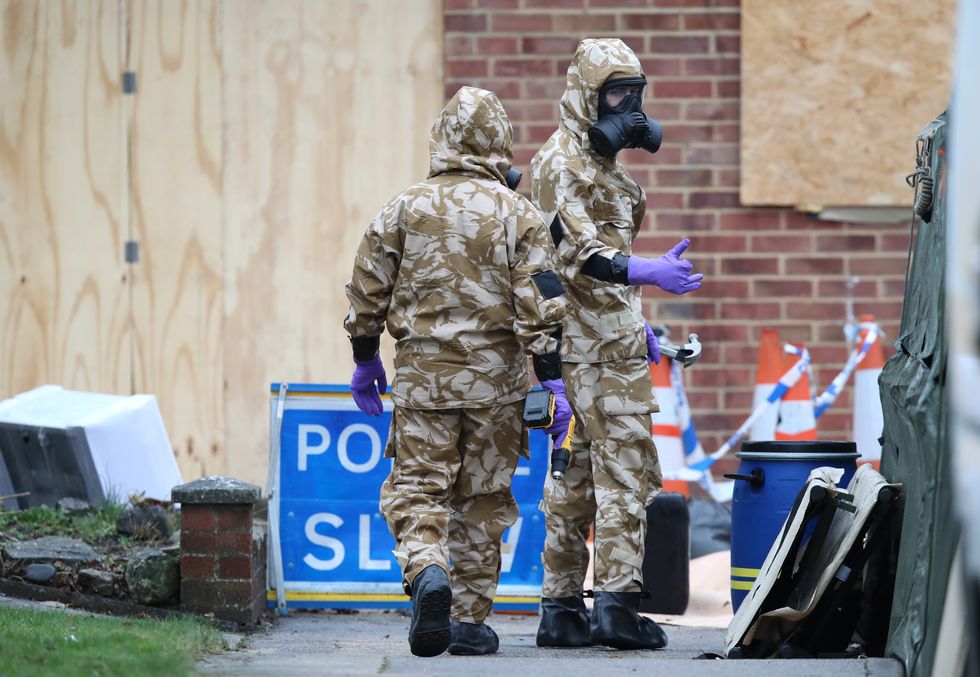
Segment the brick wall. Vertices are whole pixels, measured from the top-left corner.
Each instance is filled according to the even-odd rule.
[[[843,340],[846,280],[852,275],[863,278],[855,291],[855,313],[875,312],[892,343],[898,331],[908,240],[907,224],[874,226],[818,221],[788,209],[743,208],[739,202],[740,19],[739,0],[444,0],[446,97],[465,84],[492,89],[502,100],[515,127],[515,161],[528,177],[521,188],[528,193],[530,158],[555,129],[567,64],[579,40],[585,37],[620,37],[636,51],[648,79],[645,112],[664,124],[664,145],[656,155],[627,150],[620,157],[649,196],[647,218],[633,252],[648,256],[659,255],[683,236],[693,239],[689,257],[707,278],[701,291],[679,299],[653,289],[644,292],[648,319],[668,323],[675,339],[697,330],[706,346],[701,362],[687,372],[688,391],[701,439],[710,454],[750,413],[758,338],[763,327],[778,327],[784,340],[805,341],[813,356],[817,383],[823,389],[845,362],[848,350]],[[821,439],[850,439],[851,422],[850,387],[817,425]]]

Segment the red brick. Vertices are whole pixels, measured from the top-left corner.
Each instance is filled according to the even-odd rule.
[[[223,533],[219,532],[214,539],[216,552],[241,553],[246,553],[251,551],[252,545],[252,532],[237,532]]]
[[[485,37],[481,36],[476,39],[476,53],[484,57],[502,55],[510,56],[519,54],[518,39],[513,37],[496,37],[498,36]]]
[[[648,0],[589,0],[589,5],[592,7],[608,7],[613,8],[638,7],[646,6]]]
[[[584,6],[584,0],[524,0],[524,7],[536,9],[569,9],[580,8]]]
[[[645,13],[641,14],[625,14],[620,17],[620,24],[623,30],[629,30],[658,31],[667,30],[677,30],[680,26],[680,20],[679,15],[675,14],[653,13]]]
[[[740,298],[745,298],[749,296],[749,284],[747,280],[736,280],[725,278],[706,277],[703,282],[703,286],[698,293],[703,297],[723,299]],[[695,268],[694,272],[698,272]]]
[[[715,44],[715,52],[720,54],[729,53],[740,53],[740,35],[734,34],[717,34],[714,36]]]
[[[710,140],[716,142],[738,142],[740,130],[738,124],[716,124],[711,127],[711,131]]]
[[[677,102],[664,102],[656,101],[644,104],[644,109],[647,115],[663,123],[680,119],[681,104]],[[662,157],[658,154],[657,158],[658,160]]]
[[[880,251],[887,252],[907,252],[909,248],[909,232],[897,234],[882,234],[880,237]]]
[[[845,304],[842,302],[821,302],[808,299],[806,303],[791,303],[787,304],[786,315],[787,319],[812,319],[816,320],[825,319],[839,319],[843,322],[846,318]]]
[[[658,166],[677,165],[681,165],[682,156],[680,147],[672,144],[665,144],[657,153],[654,160]]]
[[[796,211],[785,211],[785,225],[788,230],[799,228],[808,232],[812,231],[815,224],[820,223],[814,216],[804,213]]]
[[[252,562],[250,557],[246,556],[222,556],[218,561],[218,574],[220,579],[249,579],[252,574]]]
[[[502,99],[520,99],[520,84],[519,80],[509,79],[477,78],[461,82],[457,81],[452,92],[454,95],[463,84],[483,88],[493,92]],[[510,105],[507,106],[509,112]]]
[[[669,124],[664,124],[664,139],[665,143],[679,143],[708,142],[712,140],[713,134],[713,128],[709,125]]]
[[[553,61],[541,59],[500,59],[495,62],[493,74],[497,77],[520,76],[531,76],[552,75],[554,68]]]
[[[641,59],[641,64],[644,74],[649,78],[663,76],[678,76],[681,72],[681,60],[674,58],[660,58],[658,59],[652,58]]]
[[[894,279],[888,279],[879,281],[880,293],[882,296],[893,297],[903,297],[905,292],[905,280],[902,278],[898,278]]]
[[[880,257],[876,258],[860,258],[852,259],[849,264],[849,273],[860,276],[867,275],[894,275],[905,272],[907,265],[907,261],[906,257]]]
[[[684,66],[684,74],[690,76],[713,75],[738,75],[740,71],[739,68],[739,59],[735,58],[717,58],[691,58],[686,60]]]
[[[725,187],[738,188],[740,185],[740,171],[736,167],[735,169],[721,170],[716,170],[715,186],[719,187]]]
[[[847,279],[832,279],[830,280],[820,280],[818,287],[818,296],[825,298],[830,297],[846,297],[847,293]],[[870,280],[861,280],[854,288],[853,293],[856,298],[866,297],[872,297],[876,296],[876,285],[874,281]]]
[[[736,98],[740,97],[740,81],[736,79],[734,80],[717,80],[715,83],[715,93],[718,97],[725,98]]]
[[[696,372],[691,368],[689,380],[692,389],[698,387],[737,386],[743,386],[754,382],[754,368],[742,367],[731,367],[719,369],[713,368],[706,365],[698,365],[704,367]],[[728,432],[734,431],[741,422],[739,421]],[[703,422],[700,418],[696,422],[700,427]]]
[[[740,14],[736,12],[728,12],[710,11],[702,13],[687,13],[683,15],[684,21],[684,28],[687,30],[738,30],[740,27]]]
[[[519,4],[519,0],[477,0],[477,7],[484,9],[513,9],[517,8]]]
[[[696,241],[697,248],[696,249],[697,253],[740,253],[746,251],[746,237],[741,235],[712,235],[699,236]]]
[[[721,270],[723,274],[730,275],[754,275],[779,274],[779,262],[773,258],[762,258],[730,257],[722,260]]]
[[[644,35],[634,35],[624,34],[619,37],[624,43],[638,55],[644,54],[646,42]]]
[[[539,145],[543,145],[553,133],[556,128],[552,125],[525,125],[523,128],[523,139],[525,142],[532,143]]]
[[[832,274],[839,275],[843,273],[843,261],[839,258],[786,257],[784,260],[785,268],[784,274],[789,275],[793,275]]]
[[[719,408],[719,395],[718,391],[702,391],[704,392],[687,393],[690,406],[700,410],[713,410]]]
[[[713,0],[656,0],[656,5],[659,7],[707,7],[712,4]]]
[[[856,251],[867,252],[873,252],[876,248],[876,238],[872,235],[818,235],[816,239],[816,251],[825,252],[852,252]]]
[[[788,279],[778,278],[776,279],[759,279],[753,280],[753,295],[760,298],[767,297],[812,297],[813,293],[813,282],[808,280]]]
[[[724,409],[732,411],[741,411],[747,414],[752,411],[754,400],[754,392],[750,391],[740,391],[732,389],[726,389],[724,392]]]
[[[671,36],[651,36],[649,39],[648,52],[653,53],[688,54],[703,54],[710,52],[710,41],[708,37],[694,36],[681,36],[677,37]]]
[[[703,81],[659,81],[653,83],[653,88],[654,96],[668,98],[686,98],[711,97],[711,82]]]
[[[465,35],[459,35],[453,34],[447,36],[444,41],[445,49],[445,53],[447,57],[464,56],[469,56],[474,54],[474,45],[472,37]]]
[[[566,88],[566,82],[564,78],[536,78],[524,82],[524,92],[526,97],[530,99],[547,99],[553,102],[553,113],[557,121],[558,109],[558,103]]]
[[[553,102],[518,102],[507,103],[507,110],[508,116],[513,122],[540,121],[545,120],[549,121],[554,117],[556,106]],[[556,124],[548,122],[553,132],[556,126]]]
[[[812,252],[812,236],[802,234],[786,235],[768,235],[754,235],[752,238],[751,250],[758,253]]]
[[[743,320],[765,320],[778,319],[781,315],[781,308],[779,302],[737,301],[729,301],[721,303],[721,319],[730,320],[734,319]]]
[[[216,537],[214,532],[208,531],[182,531],[180,548],[182,554],[209,554],[216,551]]]
[[[186,555],[182,554],[180,560],[180,572],[181,578],[196,578],[213,579],[215,571],[214,570],[215,559],[212,555],[202,556]]]
[[[701,324],[698,325],[698,332],[702,342],[709,341],[719,342],[738,341],[749,341],[749,335],[748,327],[743,323],[736,324],[723,324],[719,325]]]
[[[658,302],[658,312],[657,317],[661,320],[684,319],[714,318],[715,314],[715,304],[712,302],[697,302],[687,300],[678,302],[666,301]]]
[[[750,230],[754,231],[771,230],[779,230],[782,223],[782,211],[772,210],[771,211],[726,213],[721,215],[720,226],[722,230]]]
[[[596,31],[610,31],[616,29],[616,16],[609,14],[554,14],[551,18],[556,32],[581,33],[590,33]],[[529,28],[526,30],[546,30],[548,29]]]
[[[482,77],[488,74],[487,59],[479,58],[481,59],[466,60],[456,59],[445,61],[445,69],[446,77],[453,78],[461,78]]]
[[[694,230],[710,230],[714,228],[716,221],[715,214],[704,213],[698,214],[682,212],[661,212],[656,215],[656,223],[658,229],[677,230],[683,231]]]
[[[487,18],[485,14],[476,13],[470,14],[450,14],[448,13],[444,15],[444,30],[448,33],[456,31],[463,32],[484,32],[487,28]]]
[[[694,209],[709,208],[719,208],[736,207],[740,205],[738,192],[716,192],[694,192],[690,193],[688,198],[689,206]]]
[[[552,27],[552,16],[548,14],[514,13],[494,13],[490,17],[491,32],[517,32],[521,33],[551,31]]]
[[[683,208],[684,195],[681,193],[647,192],[647,209],[667,209],[678,210]]]
[[[573,54],[578,44],[579,40],[573,37],[559,36],[536,36],[522,38],[522,52],[528,54],[548,54],[569,55]]]
[[[464,10],[473,8],[475,0],[445,0],[444,10]]]
[[[700,187],[711,185],[711,171],[706,169],[698,169],[694,170],[684,169],[670,169],[656,171],[656,181],[658,186],[670,187],[685,186],[683,187],[696,186]]]
[[[251,532],[252,528],[252,505],[222,505],[215,508],[218,529],[223,531],[234,530],[246,530]]]
[[[216,523],[216,519],[211,505],[182,504],[181,508],[180,517],[181,531],[210,531],[214,529]]]
[[[719,101],[707,102],[695,101],[687,104],[685,108],[685,119],[692,120],[725,120],[738,121],[740,116],[740,106],[738,102],[723,102]]]

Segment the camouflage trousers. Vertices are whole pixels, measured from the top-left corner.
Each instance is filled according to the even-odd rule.
[[[519,512],[510,489],[519,456],[527,447],[521,416],[523,401],[489,408],[467,409],[421,410],[398,407],[394,410],[386,455],[394,455],[393,470],[381,487],[380,508],[397,543],[395,553],[407,592],[416,575],[429,565],[438,565],[450,573],[453,594],[452,619],[480,624],[490,612],[500,573],[501,534],[516,521]]]
[[[595,523],[594,545],[595,549],[594,589],[617,592],[641,590],[646,524],[646,507],[662,489],[662,477],[657,452],[651,436],[651,412],[659,410],[652,393],[652,384],[645,357],[593,364],[564,363],[562,371],[568,397],[577,419],[571,461],[563,482],[556,482],[549,476],[545,485],[543,507],[546,518],[546,539],[542,559],[544,566],[543,597],[564,597],[582,593],[589,560],[587,541],[590,528]]]

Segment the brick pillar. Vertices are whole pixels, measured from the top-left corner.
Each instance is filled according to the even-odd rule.
[[[171,501],[181,504],[180,569],[181,573],[180,603],[183,608],[199,614],[211,613],[217,618],[247,625],[255,624],[265,606],[265,577],[264,530],[254,520],[265,512],[259,487],[227,477],[210,476],[173,488]]]

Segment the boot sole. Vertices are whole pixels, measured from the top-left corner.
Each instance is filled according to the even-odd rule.
[[[451,590],[448,586],[433,589],[426,592],[419,601],[419,614],[414,633],[409,638],[411,654],[421,657],[432,657],[440,654],[447,650],[451,640],[451,632],[449,618],[451,603]]]

